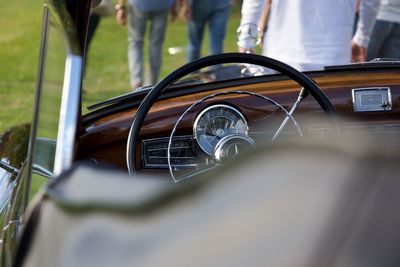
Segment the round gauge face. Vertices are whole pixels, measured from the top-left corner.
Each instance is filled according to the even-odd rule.
[[[247,135],[248,129],[248,124],[244,117],[239,111],[232,107],[227,105],[220,104],[218,105],[214,105],[207,108],[200,113],[196,119],[193,127],[194,135],[199,145],[203,151],[209,155],[212,155],[215,147],[220,140],[224,137],[233,134],[242,134]]]

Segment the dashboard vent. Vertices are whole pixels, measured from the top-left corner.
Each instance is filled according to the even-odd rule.
[[[200,157],[196,151],[195,146],[196,146],[196,142],[193,136],[180,136],[178,137],[174,137],[171,144],[171,165],[174,167],[194,167],[198,165]],[[143,167],[147,169],[168,169],[167,151],[168,149],[169,138],[165,138],[149,139],[143,141],[142,146],[142,151]]]

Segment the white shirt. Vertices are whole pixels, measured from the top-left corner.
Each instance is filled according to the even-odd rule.
[[[323,69],[324,66],[331,65],[346,64],[350,62],[351,56],[351,48],[352,32],[355,15],[355,0],[272,0],[272,2],[268,27],[264,40],[263,54],[267,56],[280,60],[296,68],[301,71]],[[360,19],[354,40],[358,45],[367,46],[372,28],[374,23],[380,0],[361,0]],[[244,0],[243,7],[246,1],[252,2],[252,5],[247,4],[246,6],[257,10],[261,8],[263,4],[264,0]],[[242,9],[242,14],[251,14],[252,12],[248,10],[244,13]]]
[[[400,0],[382,0],[381,3],[377,17],[377,19],[387,21],[393,22],[400,23]]]
[[[249,24],[258,24],[262,11],[264,4],[264,0],[243,0],[241,11],[241,16],[242,14],[240,25]]]

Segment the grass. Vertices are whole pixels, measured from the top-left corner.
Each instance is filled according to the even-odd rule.
[[[30,121],[32,117],[33,104],[40,42],[42,13],[43,11],[42,0],[20,0],[11,1],[0,9],[0,59],[0,132],[14,125]],[[113,17],[103,17],[93,39],[88,55],[87,68],[83,86],[85,91],[84,98],[84,106],[130,91],[127,58],[127,29],[118,25]],[[187,41],[187,25],[182,19],[168,24],[164,48],[163,64],[161,71],[161,78],[185,63],[186,56],[184,52],[176,55],[171,55],[167,53],[169,47],[186,47]],[[225,51],[236,51],[236,30],[240,20],[240,12],[239,7],[235,6],[232,11],[227,30],[227,34],[225,42]],[[207,35],[203,43],[203,55],[207,55],[208,45]],[[145,51],[145,60],[148,53]]]
[[[40,1],[26,0],[20,1],[12,1],[0,9],[0,112],[0,132],[1,132],[13,125],[29,121],[32,116],[35,83],[37,68],[41,22],[42,18],[42,6]]]

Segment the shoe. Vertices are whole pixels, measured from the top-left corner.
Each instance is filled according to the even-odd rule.
[[[144,85],[140,82],[140,83],[133,84],[132,89],[132,91],[135,91],[139,89]]]

